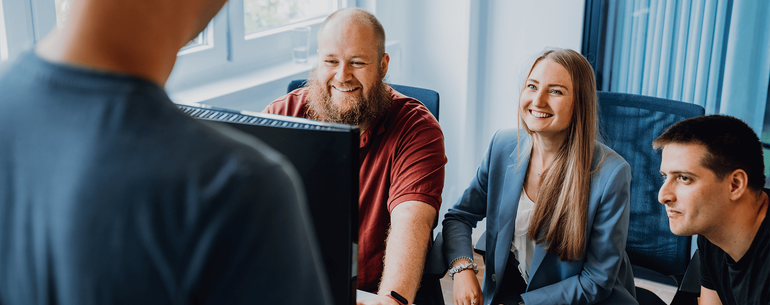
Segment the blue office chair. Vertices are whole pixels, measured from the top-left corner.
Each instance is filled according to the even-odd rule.
[[[439,94],[433,90],[414,87],[389,84],[390,87],[405,95],[413,98],[423,103],[438,121],[439,119]],[[294,80],[290,82],[287,88],[287,93],[306,85],[306,80]]]
[[[626,250],[634,269],[635,277],[671,285],[679,288],[671,304],[696,304],[700,289],[699,263],[696,256],[691,260],[692,237],[675,236],[670,230],[665,207],[656,200],[662,181],[659,174],[662,153],[653,149],[651,143],[670,126],[683,119],[704,115],[703,107],[693,104],[653,97],[631,94],[608,92],[598,92],[599,102],[601,134],[606,144],[623,157],[631,166],[633,179],[631,185],[631,213]],[[641,302],[647,292],[637,289],[641,304],[652,304],[653,300]],[[687,277],[695,282],[684,281]]]
[[[600,133],[605,143],[623,157],[630,165],[632,169],[630,221],[626,249],[630,259],[635,277],[677,287],[677,292],[671,304],[698,304],[696,299],[700,292],[700,282],[699,263],[697,251],[691,260],[691,237],[676,236],[670,231],[665,207],[657,201],[657,195],[662,182],[659,173],[662,154],[652,148],[652,141],[664,132],[666,128],[683,119],[704,115],[704,109],[698,105],[658,98],[631,94],[608,92],[598,92]],[[637,287],[637,298],[641,304],[665,304],[658,296],[648,290]],[[482,236],[474,247],[475,251],[483,256],[485,249],[485,236]]]

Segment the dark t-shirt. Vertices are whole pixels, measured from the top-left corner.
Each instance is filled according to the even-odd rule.
[[[702,236],[698,236],[698,246],[700,254],[701,268],[701,281],[703,287],[716,291],[723,305],[745,305],[758,304],[765,305],[770,304],[770,221],[766,215],[750,247],[744,256],[737,263],[721,249]]]
[[[197,121],[181,113],[158,85],[138,78],[52,64],[29,51],[0,74],[0,304],[331,304],[317,247],[297,175],[283,158],[258,140],[222,126]]]

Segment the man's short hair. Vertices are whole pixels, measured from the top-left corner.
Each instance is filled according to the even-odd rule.
[[[748,188],[756,192],[762,191],[765,183],[763,152],[762,144],[753,130],[743,121],[735,117],[723,115],[707,115],[688,119],[678,122],[669,128],[653,142],[654,149],[660,149],[669,144],[699,144],[706,147],[705,155],[702,161],[703,166],[712,171],[720,180],[737,169],[743,169],[748,175]]]
[[[334,12],[327,17],[319,28],[319,35],[330,21],[340,17],[347,16],[354,22],[359,25],[368,25],[373,30],[376,41],[376,44],[378,52],[378,60],[382,58],[385,53],[385,42],[386,38],[384,29],[382,25],[374,15],[360,8],[346,8]]]

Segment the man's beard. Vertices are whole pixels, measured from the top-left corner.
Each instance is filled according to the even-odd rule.
[[[345,111],[339,109],[334,104],[331,94],[331,82],[334,82],[333,78],[328,85],[317,78],[315,69],[313,69],[308,80],[308,99],[305,106],[308,117],[315,120],[359,126],[372,123],[377,118],[383,114],[390,108],[392,101],[389,88],[382,80],[378,80],[368,95],[363,95],[359,97],[348,97],[341,101],[341,104],[348,105],[349,109]],[[358,89],[363,91],[363,87]]]

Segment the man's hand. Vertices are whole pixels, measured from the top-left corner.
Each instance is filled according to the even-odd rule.
[[[357,301],[357,305],[399,305],[399,303],[387,296],[379,295],[378,297],[361,301]]]

